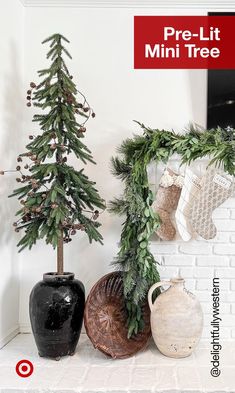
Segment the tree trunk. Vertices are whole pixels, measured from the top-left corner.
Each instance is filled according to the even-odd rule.
[[[64,272],[64,265],[63,248],[63,231],[62,234],[58,241],[57,250],[57,273],[58,275],[62,275]]]
[[[61,229],[61,235],[59,239],[58,238],[57,253],[57,273],[60,275],[64,274],[64,264],[63,247],[64,243],[63,242],[63,229]],[[61,165],[62,154],[61,151],[57,150],[56,155],[56,160],[57,164]],[[60,87],[63,88],[63,84],[61,78],[61,74],[62,70],[60,68],[57,72],[57,77]],[[63,121],[64,120],[60,119],[59,128],[61,134],[63,134],[64,126]],[[58,97],[58,103],[59,111],[61,114],[62,110],[61,97]],[[61,180],[60,176],[59,179],[61,182],[62,187],[63,187],[64,181],[63,176]],[[57,58],[61,60],[61,51],[60,49],[60,53]],[[59,40],[59,44],[61,44],[61,37]]]

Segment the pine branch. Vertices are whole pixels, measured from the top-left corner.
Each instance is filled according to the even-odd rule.
[[[24,230],[25,234],[19,242],[20,251],[27,247],[31,249],[38,239],[43,239],[55,248],[60,245],[59,253],[62,253],[61,242],[61,235],[65,243],[71,242],[73,236],[79,231],[84,231],[90,242],[95,241],[102,243],[102,237],[98,230],[100,225],[97,219],[99,215],[98,209],[105,209],[105,204],[95,187],[95,182],[91,181],[84,173],[83,169],[77,171],[67,164],[67,158],[71,153],[80,160],[80,164],[89,162],[95,164],[90,149],[81,141],[86,131],[84,125],[89,118],[94,115],[84,95],[78,91],[73,81],[62,55],[72,58],[64,44],[69,42],[62,34],[54,34],[42,41],[49,44],[49,49],[47,54],[50,64],[48,68],[41,69],[38,73],[40,81],[37,85],[32,81],[27,92],[27,106],[33,105],[41,109],[42,113],[33,115],[33,120],[40,128],[40,134],[29,136],[30,141],[26,147],[26,152],[19,154],[18,163],[28,159],[30,163],[18,165],[19,175],[17,180],[20,184],[19,188],[13,191],[12,196],[17,196],[21,204],[21,208],[17,212],[18,220],[14,223],[15,231]]]

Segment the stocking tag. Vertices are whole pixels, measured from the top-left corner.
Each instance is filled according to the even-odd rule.
[[[231,181],[229,181],[229,180],[225,178],[220,175],[216,174],[213,179],[213,182],[217,184],[223,188],[228,189],[229,189],[231,185]]]
[[[194,174],[190,175],[192,176],[191,179],[194,186],[199,190],[201,189],[201,183],[200,185],[201,179],[199,177]]]

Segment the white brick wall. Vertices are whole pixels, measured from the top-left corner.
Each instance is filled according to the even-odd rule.
[[[213,214],[214,221],[217,227],[217,238],[207,241],[199,238],[188,242],[183,242],[177,234],[176,240],[168,242],[164,242],[154,237],[151,243],[151,249],[156,259],[160,264],[158,267],[162,279],[168,279],[179,274],[186,279],[186,287],[194,293],[201,302],[204,314],[204,325],[203,338],[210,338],[210,322],[212,318],[212,303],[211,294],[213,277],[220,277],[221,311],[220,309],[222,319],[221,326],[221,340],[226,339],[235,338],[235,196],[232,197],[217,209]]]

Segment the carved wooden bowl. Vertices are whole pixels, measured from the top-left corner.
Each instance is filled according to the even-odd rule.
[[[127,358],[135,354],[146,347],[151,334],[150,321],[150,311],[147,302],[143,308],[143,312],[145,323],[145,327],[143,331],[134,336],[130,339],[127,338],[128,329],[127,328],[127,316],[124,304],[123,285],[121,273],[117,272],[112,272],[101,278],[92,288],[86,302],[84,317],[84,323],[87,334],[95,348],[115,359]]]

